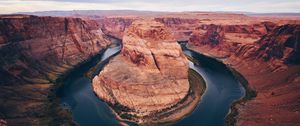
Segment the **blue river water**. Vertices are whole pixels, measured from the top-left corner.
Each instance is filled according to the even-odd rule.
[[[245,93],[244,89],[235,78],[229,69],[223,64],[214,59],[205,56],[188,49],[183,44],[183,50],[185,54],[192,57],[197,60],[200,64],[194,64],[190,61],[190,68],[196,70],[205,80],[207,88],[200,102],[196,108],[191,114],[179,121],[171,125],[178,126],[226,126],[225,118],[230,109],[231,104],[235,101],[243,97]],[[60,98],[62,105],[71,109],[73,118],[75,122],[82,126],[116,126],[120,125],[119,122],[112,113],[108,105],[97,97],[92,90],[91,81],[85,74],[90,68],[99,62],[103,62],[120,51],[122,45],[111,47],[106,50],[103,55],[99,56],[97,59],[86,65],[80,67],[68,75],[63,81],[63,85],[58,92],[58,97]]]

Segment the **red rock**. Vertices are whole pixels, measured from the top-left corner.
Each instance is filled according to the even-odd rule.
[[[77,65],[85,61],[98,53],[107,46],[110,42],[102,32],[99,25],[94,21],[84,20],[77,18],[45,17],[28,16],[20,15],[16,15],[14,16],[0,16],[0,102],[0,119],[4,119],[5,121],[0,120],[0,125],[4,124],[5,125],[47,125],[51,124],[56,125],[74,124],[68,115],[68,113],[57,105],[56,101],[49,102],[53,93],[52,89],[54,86],[53,82],[60,76]]]
[[[123,36],[126,29],[127,28],[130,26],[134,19],[135,18],[128,18],[116,17],[113,17],[109,18],[105,18],[98,21],[102,26],[103,32],[105,32],[105,33],[121,39]]]
[[[189,88],[188,77],[188,62],[181,50],[181,48],[172,35],[169,30],[165,28],[163,24],[150,20],[137,20],[128,28],[123,38],[123,48],[121,54],[115,57],[104,69],[100,74],[93,79],[93,88],[97,95],[102,99],[112,105],[113,109],[124,119],[128,119],[140,123],[149,123],[153,121],[152,118],[147,118],[154,116],[164,109],[169,109],[174,105],[180,102],[188,93]],[[130,110],[131,111],[119,110],[114,106],[121,106]],[[132,118],[124,118],[124,114],[128,114]]]
[[[15,80],[19,83],[24,82],[29,82],[33,81],[28,78],[37,78],[47,80],[54,80],[53,75],[56,76],[71,68],[71,67],[88,59],[92,56],[96,54],[110,43],[100,29],[100,26],[94,21],[84,20],[77,18],[40,17],[32,16],[7,16],[5,17],[0,17],[0,37],[3,45],[0,50],[1,64],[1,76],[9,77],[6,79],[1,79],[1,84],[14,83]]]
[[[215,13],[195,13],[184,13],[168,14],[156,17],[155,20],[164,24],[171,29],[177,40],[185,39],[189,40],[189,45],[200,52],[215,57],[227,58],[225,63],[229,64],[247,78],[250,84],[250,86],[256,89],[258,93],[256,100],[250,101],[245,107],[239,106],[238,125],[294,125],[299,123],[296,118],[300,117],[294,112],[290,111],[293,107],[285,107],[290,109],[287,111],[284,109],[270,106],[276,102],[280,102],[280,106],[294,106],[295,109],[300,107],[295,106],[296,97],[299,97],[299,93],[295,93],[299,88],[293,88],[298,77],[299,73],[297,62],[299,55],[297,52],[298,48],[296,43],[300,40],[294,38],[297,38],[298,34],[295,30],[286,30],[289,29],[297,29],[295,25],[290,25],[279,27],[278,26],[286,24],[299,24],[299,18],[283,18],[261,17],[250,17],[242,15]],[[282,97],[275,97],[260,98],[267,94],[272,94],[270,90],[280,90],[287,90],[283,92],[281,91]],[[266,115],[268,115],[273,114],[272,122]],[[277,33],[272,31],[283,31],[283,33]],[[289,63],[294,65],[287,65],[283,63]],[[140,59],[139,57],[133,59]],[[282,114],[276,114],[277,112]]]
[[[258,92],[257,97],[253,100],[248,101],[241,105],[237,105],[238,113],[236,125],[241,126],[255,125],[259,126],[272,125],[298,125],[300,116],[298,113],[296,108],[300,107],[296,100],[300,97],[298,82],[297,79],[300,75],[299,56],[298,52],[299,48],[298,44],[299,42],[299,25],[292,25],[288,24],[286,25],[278,26],[264,35],[258,40],[251,43],[242,44],[242,43],[235,46],[228,44],[228,41],[210,48],[208,49],[204,43],[198,42],[198,33],[191,37],[191,47],[200,52],[215,57],[225,56],[223,55],[226,54],[228,58],[223,63],[228,64],[242,74],[248,81],[250,86]],[[238,32],[234,30],[230,30],[228,31],[244,34],[243,32],[248,30],[238,30]],[[253,34],[253,31],[252,31],[247,34]],[[203,37],[202,33],[199,37]],[[198,29],[194,32],[197,33]]]

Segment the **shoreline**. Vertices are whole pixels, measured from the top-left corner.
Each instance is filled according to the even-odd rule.
[[[73,125],[78,125],[76,121],[73,119],[72,110],[61,104],[60,98],[58,95],[58,93],[60,90],[64,85],[64,80],[70,76],[79,69],[84,67],[96,60],[100,61],[105,52],[108,48],[112,46],[115,46],[119,43],[117,42],[113,42],[113,39],[120,41],[121,40],[112,36],[109,36],[110,38],[111,43],[110,44],[103,48],[95,55],[86,60],[75,65],[70,69],[67,70],[58,76],[56,78],[52,83],[53,83],[50,88],[51,90],[48,95],[47,102],[46,104],[51,107],[47,111],[48,114],[49,112],[49,115],[55,114],[54,119],[59,120],[63,123],[61,124],[66,124],[66,122]],[[87,69],[86,74],[85,76],[90,77],[95,73],[90,73],[89,75],[89,71],[94,72],[96,72],[92,70],[96,65],[100,64],[98,63]],[[115,54],[108,58],[109,59],[114,56],[118,54],[117,52],[116,54]],[[103,62],[107,62],[110,60],[106,60]],[[62,112],[64,116],[61,116]],[[51,119],[54,116],[50,116]],[[121,45],[122,47],[122,43],[120,42]],[[56,114],[56,113],[60,113],[61,114]],[[51,120],[50,123],[52,122]]]
[[[153,124],[164,125],[168,125],[174,123],[183,119],[190,114],[191,114],[201,101],[201,98],[206,90],[207,85],[206,84],[203,78],[200,74],[196,72],[196,73],[198,77],[202,82],[201,84],[202,88],[197,87],[193,86],[194,82],[190,82],[193,79],[189,79],[190,87],[191,85],[190,90],[188,94],[184,99],[173,106],[164,111],[165,110],[161,110],[161,112],[159,112],[158,116],[160,120],[154,121],[147,123],[141,123],[138,125],[149,125]],[[234,125],[235,121],[235,117],[238,115],[236,107],[236,105],[245,102],[250,99],[246,98],[247,94],[246,92],[244,97],[232,103],[229,113],[226,117],[226,123],[229,125]],[[221,61],[221,60],[214,58],[212,58],[224,64],[225,64],[232,73],[242,85],[247,93],[247,89],[252,90],[247,86],[248,84],[247,83],[243,83],[243,79],[247,82],[243,76],[237,72],[237,71]],[[120,124],[125,124],[127,122],[131,123],[136,123],[136,122],[132,120],[124,119],[114,110],[114,108],[119,106],[110,105],[108,104],[113,113],[120,122]],[[79,68],[93,59],[90,59],[83,63],[72,69],[66,74],[57,79],[58,80],[54,83],[60,82],[61,83],[64,79],[65,78],[72,74],[72,71],[76,71],[77,68]],[[189,78],[194,75],[195,71],[191,69],[189,69]],[[96,72],[92,69],[97,66],[93,66],[86,72],[88,73],[93,72]],[[97,55],[102,55],[108,47],[106,47]],[[63,111],[68,110],[59,104],[58,109],[63,108]],[[192,62],[194,61],[192,57],[186,57]],[[60,102],[56,101],[53,103],[56,104]],[[161,121],[162,118],[166,118],[162,120],[168,120],[166,121]],[[72,118],[72,123],[77,123],[73,120]],[[62,85],[53,85],[59,87]],[[147,118],[151,120],[152,116]],[[67,111],[71,114],[72,116],[71,111]],[[191,49],[190,50],[192,51],[197,52]],[[101,65],[104,63],[100,63]],[[99,63],[95,64],[98,65]],[[198,90],[201,89],[203,90]]]
[[[239,115],[237,105],[240,105],[250,100],[252,100],[257,96],[257,92],[250,87],[248,82],[244,76],[235,69],[227,65],[226,65],[232,73],[234,76],[240,83],[244,88],[245,92],[244,96],[240,99],[232,103],[230,110],[226,117],[225,116],[226,124],[229,126],[235,126],[235,125],[237,121],[236,117]]]
[[[206,90],[207,85],[206,84],[203,77],[198,73],[194,70],[189,68],[189,75],[190,89],[188,95],[183,99],[173,106],[165,110],[161,110],[157,113],[152,116],[146,117],[145,122],[147,123],[141,122],[143,123],[137,123],[134,116],[132,120],[127,119],[123,119],[116,111],[113,107],[116,107],[114,106],[109,105],[113,113],[120,122],[120,123],[124,123],[127,124],[126,122],[137,124],[142,126],[146,125],[157,125],[161,126],[168,125],[175,123],[183,119],[192,113],[201,101],[201,99],[203,95]],[[149,120],[151,120],[150,122],[146,122]],[[152,119],[154,118],[154,122]]]
[[[52,83],[53,83],[50,88],[51,90],[48,95],[48,100],[46,104],[50,107],[49,108],[47,111],[48,115],[53,115],[54,113],[54,116],[50,116],[50,118],[54,118],[56,122],[52,125],[61,124],[66,124],[66,122],[73,125],[78,125],[74,119],[73,121],[72,112],[68,107],[62,105],[60,99],[58,95],[59,90],[64,86],[64,82],[63,82],[67,77],[72,75],[72,73],[76,71],[82,67],[92,62],[92,61],[101,57],[111,44],[106,47],[100,50],[99,53],[84,61],[72,67],[71,69],[67,70],[56,78]],[[50,123],[52,122],[54,121],[50,121]]]
[[[239,81],[243,88],[244,88],[245,92],[244,96],[237,100],[233,102],[228,113],[225,118],[226,124],[229,126],[235,126],[235,125],[237,121],[236,117],[237,118],[239,114],[238,112],[238,108],[237,106],[254,99],[257,95],[257,92],[249,86],[248,80],[239,72],[234,68],[227,64],[222,61],[224,60],[222,60],[217,57],[215,57],[209,54],[205,53],[200,53],[199,51],[195,50],[197,49],[186,47],[190,50],[194,52],[205,56],[216,60],[219,62],[220,62],[226,66],[231,72],[235,78]]]

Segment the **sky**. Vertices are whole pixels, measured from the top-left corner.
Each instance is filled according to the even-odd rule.
[[[128,10],[137,10],[160,11],[172,11],[176,12],[185,11],[233,11],[252,12],[269,13],[276,12],[274,13],[283,12],[289,12],[300,13],[300,0],[0,0],[0,14],[6,14],[20,12],[48,11],[57,10]]]

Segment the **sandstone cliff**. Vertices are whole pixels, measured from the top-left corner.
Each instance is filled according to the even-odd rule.
[[[272,125],[295,125],[299,124],[299,109],[300,107],[298,101],[300,95],[299,90],[300,89],[299,84],[300,71],[299,60],[299,25],[285,24],[287,25],[278,26],[268,23],[258,28],[261,30],[256,30],[252,27],[246,29],[236,26],[232,28],[228,31],[227,26],[216,26],[212,25],[203,32],[199,34],[199,29],[196,29],[190,39],[190,48],[198,51],[204,54],[216,57],[221,57],[224,63],[229,65],[242,74],[248,81],[250,87],[256,90],[257,96],[252,100],[246,102],[242,102],[236,106],[238,114],[237,119],[237,125],[246,126],[255,125],[259,126]],[[235,41],[232,36],[228,38],[227,33],[231,34],[233,31],[239,38]]]
[[[247,53],[247,55],[243,55],[244,57],[249,58],[261,58],[266,61],[275,60],[277,60],[276,59],[288,64],[299,64],[300,62],[300,55],[299,51],[300,47],[299,45],[300,39],[299,40],[300,34],[300,25],[296,25],[289,24],[278,27],[271,32],[262,37],[262,38],[253,45],[249,45],[243,46],[239,49],[238,50],[237,55],[242,55],[243,53]]]
[[[232,53],[234,53],[235,49],[241,45],[250,44],[252,44],[257,41],[264,35],[274,28],[276,24],[269,22],[260,22],[262,23],[258,23],[247,25],[236,25],[226,24],[220,25],[212,24],[206,25],[208,24],[203,24],[195,29],[192,33],[189,39],[190,46],[191,45],[198,46],[205,50],[217,50],[213,52],[220,53],[216,56],[219,57],[226,57],[230,55]]]
[[[299,83],[298,79],[299,71],[298,67],[299,61],[298,46],[299,36],[295,25],[284,25],[287,24],[299,24],[299,20],[292,20],[288,18],[256,17],[249,17],[244,15],[205,13],[184,13],[168,14],[154,17],[156,21],[160,22],[170,29],[174,36],[178,40],[190,40],[189,44],[191,48],[207,55],[222,59],[226,64],[230,65],[246,77],[251,87],[255,89],[258,93],[257,98],[246,105],[243,109],[239,108],[238,125],[251,125],[255,122],[255,125],[281,125],[298,124],[294,114],[299,112],[295,109],[291,112],[285,110],[285,109],[300,108],[296,102],[299,95],[296,91],[300,89],[293,84]],[[122,25],[126,27],[119,32],[123,33],[129,26]],[[271,94],[271,96],[260,99],[266,94]],[[278,111],[283,114],[273,114]],[[285,114],[290,116],[283,117]],[[272,116],[266,116],[272,113]],[[286,98],[290,96],[292,98]],[[285,106],[284,102],[287,102]],[[111,20],[118,21],[113,19]]]
[[[199,26],[200,20],[191,18],[168,17],[155,17],[154,20],[163,24],[169,29],[170,29],[173,34],[175,39],[177,40],[188,39],[195,27]],[[130,26],[133,21],[139,19],[136,17],[108,17],[97,21],[103,26],[103,31],[107,34],[114,36],[118,38],[122,38],[126,29]]]
[[[126,29],[127,28],[128,28],[135,19],[136,18],[116,17],[109,17],[111,18],[106,18],[98,20],[98,23],[102,25],[102,28],[103,32],[104,32],[109,35],[116,37],[120,39],[122,39],[123,36]]]
[[[151,123],[156,114],[162,111],[166,111],[184,99],[187,95],[189,90],[188,75],[188,62],[170,31],[164,27],[164,25],[153,20],[138,20],[133,22],[126,32],[123,38],[123,48],[120,55],[115,57],[104,69],[100,74],[93,79],[93,86],[94,90],[99,97],[110,104],[115,111],[122,119],[126,119],[140,123]]]
[[[276,24],[299,23],[299,20],[291,20],[276,18],[263,18],[249,17],[245,15],[240,14],[220,13],[203,13],[199,12],[199,13],[193,12],[195,13],[183,13],[169,14],[157,16],[145,16],[145,18],[154,18],[154,20],[164,24],[167,28],[171,29],[171,31],[174,35],[175,39],[180,40],[188,40],[193,30],[202,26],[216,25],[224,27],[229,31],[234,30],[238,27],[240,27],[239,29],[244,31],[239,31],[244,33],[251,30],[255,32],[255,33],[259,32],[263,32],[266,30],[272,30]],[[124,32],[132,22],[141,16],[117,16],[115,17],[108,17],[98,20],[99,23],[103,25],[103,30],[107,33],[119,38],[122,38]]]
[[[178,40],[187,40],[191,34],[195,27],[199,26],[201,20],[193,18],[188,18],[170,17],[157,17],[159,18],[155,18],[155,20],[162,23],[170,29],[171,29],[177,41]]]
[[[298,49],[299,35],[297,26],[292,24],[299,24],[299,20],[292,20],[283,18],[261,17],[250,17],[243,15],[232,15],[208,13],[178,13],[159,16],[155,17],[156,21],[160,22],[170,29],[174,36],[178,40],[190,40],[189,44],[191,48],[207,55],[222,59],[226,64],[230,65],[246,77],[251,87],[255,89],[258,93],[256,100],[251,101],[244,106],[239,107],[238,125],[293,125],[297,124],[297,118],[299,118],[298,111],[299,106],[296,102],[300,94],[296,93],[299,88],[294,84],[299,83],[299,53]],[[130,25],[124,26],[124,30],[119,31],[122,33]],[[277,112],[282,114],[274,114]],[[281,115],[288,115],[284,117]]]
[[[94,21],[84,20],[77,18],[40,17],[20,15],[14,15],[10,16],[0,16],[0,87],[0,118],[8,121],[8,125],[46,125],[43,123],[48,123],[52,121],[47,117],[52,116],[57,119],[64,115],[57,110],[57,115],[52,115],[48,112],[52,109],[53,105],[48,103],[48,97],[51,91],[52,84],[60,75],[73,68],[73,67],[97,54],[110,43],[100,29],[100,26]],[[53,122],[56,123],[60,123],[59,121]]]
[[[238,110],[237,125],[299,125],[299,74],[299,25],[280,25],[285,24],[299,24],[299,17],[294,20],[264,17],[260,18],[254,18],[243,15],[193,12],[188,13],[175,13],[158,16],[154,19],[169,28],[175,39],[189,39],[191,48],[207,55],[220,58],[227,64],[239,71],[248,81],[251,87],[257,91],[257,97],[253,100],[237,105]],[[0,120],[5,119],[9,125],[45,125],[45,121],[51,122],[47,116],[51,114],[57,122],[61,121],[62,111],[57,110],[56,114],[46,112],[53,109],[52,105],[47,104],[52,81],[60,74],[95,54],[109,43],[99,29],[103,28],[103,32],[119,38],[123,38],[124,33],[136,18],[127,16],[101,19],[96,22],[74,18],[65,18],[22,16],[0,16],[0,86]],[[175,60],[186,61],[179,58],[176,44],[163,42],[159,39],[172,39],[169,35],[162,37],[157,30],[158,36],[154,35],[155,41],[147,37],[149,32],[142,30],[137,27],[124,35],[124,47],[120,56],[116,57],[99,76],[94,79],[95,90],[104,90],[109,92],[96,93],[114,106],[116,111],[122,118],[143,116],[149,113],[157,113],[154,109],[161,105],[166,107],[177,102],[185,93],[187,89],[186,84],[182,83],[178,91],[176,80],[185,80],[175,73],[167,73],[171,70],[169,62]],[[129,106],[147,107],[152,112],[145,112],[145,109],[133,109]],[[175,99],[158,101],[156,95]],[[120,97],[130,94],[134,94],[123,101]],[[140,104],[131,104],[131,99],[135,100],[136,97]],[[102,89],[96,85],[111,84]],[[162,90],[168,92],[163,94],[154,90]],[[145,101],[146,97],[150,96],[151,100]],[[167,44],[166,49],[160,49]],[[129,92],[121,92],[125,89]],[[179,91],[179,95],[174,94]]]

